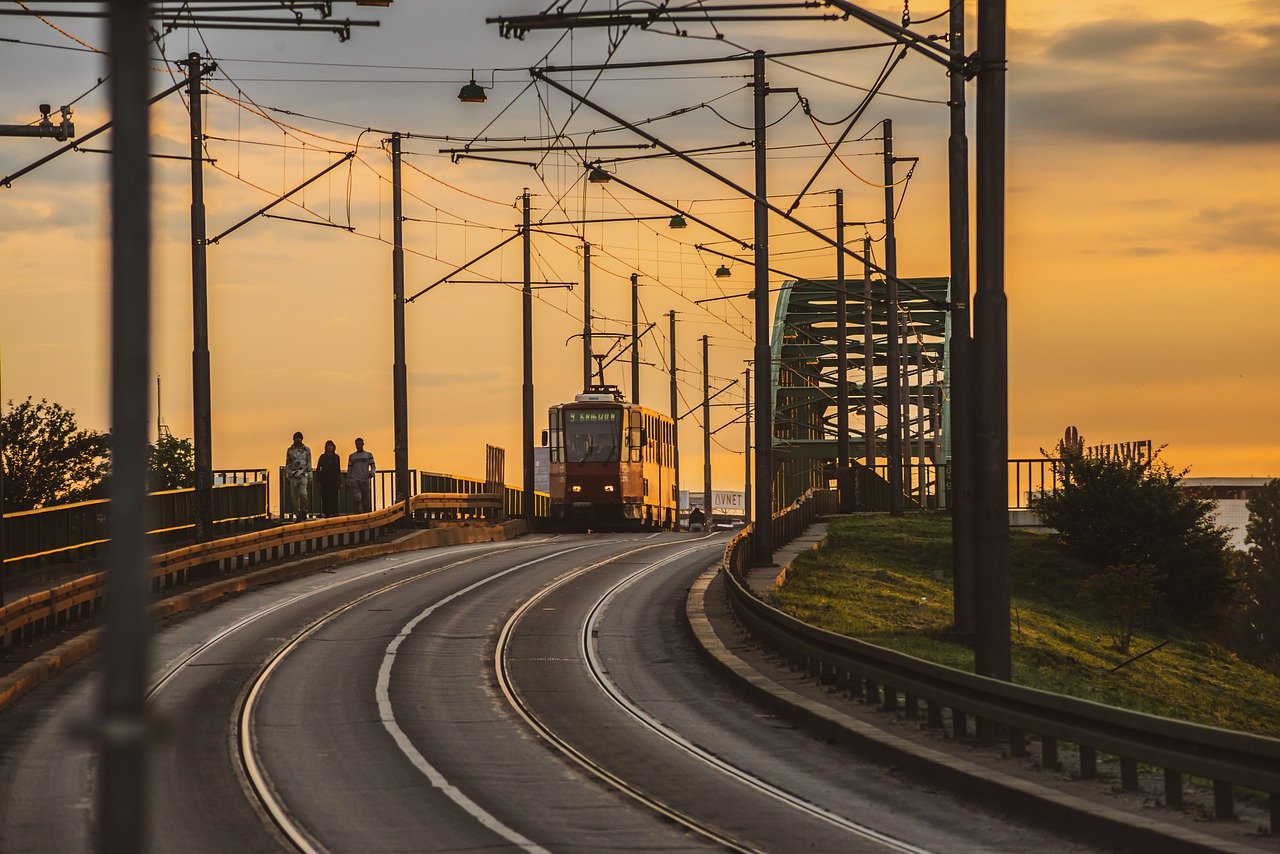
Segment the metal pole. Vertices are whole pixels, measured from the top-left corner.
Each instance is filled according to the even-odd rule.
[[[409,481],[407,408],[407,371],[405,351],[404,271],[401,156],[401,134],[395,131],[391,136],[393,184],[393,349],[394,353],[393,380],[394,455],[395,465],[395,500],[405,502],[405,515],[408,519],[411,514],[408,500],[411,494]]]
[[[925,460],[925,447],[926,439],[924,415],[925,405],[923,346],[921,341],[917,338],[916,349],[915,370],[917,386],[916,393],[917,408],[916,412],[917,486],[919,499],[921,506],[925,506],[926,475]]]
[[[836,234],[837,324],[837,479],[840,513],[848,513],[853,511],[853,493],[850,487],[849,394],[848,371],[848,304],[846,291],[844,241],[844,194],[842,189],[835,189]]]
[[[864,392],[864,424],[865,456],[867,467],[874,472],[876,457],[875,401],[874,388],[874,336],[871,270],[869,264],[864,264],[864,338],[863,342],[864,354],[863,376]],[[869,259],[871,240],[869,236],[863,239],[864,258]]]
[[[748,367],[744,373],[744,460],[745,476],[744,499],[744,524],[750,524],[753,518],[752,509],[752,468],[751,443],[752,425],[751,402],[751,371]]]
[[[903,460],[898,315],[898,296],[896,254],[896,239],[894,221],[894,161],[892,143],[892,120],[885,118],[883,137],[885,226],[885,268],[887,272],[887,312],[888,316],[887,337],[887,407],[888,411],[887,440],[890,515],[901,516],[904,511],[902,471]]]
[[[110,160],[111,248],[111,420],[112,476],[110,480],[109,548],[100,715],[101,766],[97,788],[98,849],[109,854],[146,851],[146,758],[149,735],[144,705],[149,673],[149,588],[146,502],[151,314],[151,184],[147,88],[150,76],[148,4],[137,0],[109,3],[108,35],[109,87],[115,142]]]
[[[977,142],[977,249],[976,256],[977,286],[974,305],[975,407],[975,673],[1005,680],[1011,679],[1010,610],[1007,472],[1008,445],[1007,306],[1004,282],[1005,26],[1004,0],[980,0],[977,17],[981,69],[978,78],[976,120]]]
[[[679,422],[680,418],[678,395],[676,329],[676,312],[672,310],[668,312],[669,322],[670,411],[673,423],[672,427],[674,483],[676,510],[674,530],[679,530],[679,501],[680,479]]]
[[[205,207],[204,202],[203,171],[202,66],[199,54],[192,52],[185,64],[189,67],[188,96],[190,112],[191,206],[190,211],[193,331],[192,375],[193,389],[193,442],[195,475],[194,516],[196,541],[201,542],[211,539],[213,526],[211,427],[211,379],[208,343],[208,316]]]
[[[527,187],[522,193],[523,263],[522,322],[523,362],[522,409],[523,429],[522,433],[523,473],[522,511],[525,518],[530,520],[534,519],[535,479],[533,451],[534,431],[534,397],[532,343],[533,332],[532,323],[533,306],[531,258],[530,198]]]
[[[951,431],[950,488],[951,493],[953,588],[953,625],[957,632],[972,633],[974,629],[974,514],[973,500],[974,466],[974,434],[973,411],[974,391],[970,313],[968,146],[966,131],[966,97],[964,76],[952,70],[950,74],[950,133],[948,144],[951,303],[950,386],[950,423],[942,427]],[[950,45],[961,55],[964,51],[965,29],[965,2],[958,0],[950,11]]]
[[[768,269],[769,261],[768,247],[769,237],[767,185],[766,135],[768,86],[765,77],[765,53],[757,50],[753,55],[755,175],[754,210],[754,256],[755,332],[754,367],[756,375],[754,436],[756,473],[754,494],[756,529],[752,539],[754,546],[753,564],[772,565],[773,539],[771,522],[772,516],[772,380]]]
[[[583,242],[583,298],[584,302],[583,315],[583,386],[584,390],[592,384],[592,319],[591,296],[591,244]]]
[[[709,351],[709,337],[705,334],[701,339],[702,343],[703,365],[703,388],[704,394],[703,407],[703,445],[704,463],[703,467],[704,483],[704,511],[706,515],[706,529],[710,530],[712,506],[711,434],[710,419]]]
[[[638,273],[632,273],[630,277],[631,287],[631,393],[632,403],[640,404],[640,366],[639,341]]]

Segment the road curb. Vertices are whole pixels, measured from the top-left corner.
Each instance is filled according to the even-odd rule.
[[[823,739],[840,743],[875,762],[896,766],[1001,811],[1112,849],[1171,852],[1230,852],[1240,854],[1262,850],[1111,808],[912,742],[797,693],[772,680],[734,653],[717,633],[715,623],[732,618],[718,564],[705,571],[690,588],[686,601],[686,617],[701,653],[752,699]]]
[[[437,528],[410,532],[393,540],[318,554],[217,581],[154,603],[150,607],[151,616],[158,621],[228,596],[359,560],[451,545],[506,541],[528,533],[527,524],[521,519],[496,526]],[[101,646],[103,630],[99,627],[85,631],[21,666],[0,679],[0,713],[27,693],[68,667],[97,651]]]

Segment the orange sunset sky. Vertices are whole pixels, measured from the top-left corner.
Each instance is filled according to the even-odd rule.
[[[1010,453],[1032,457],[1073,423],[1091,444],[1150,438],[1195,476],[1279,476],[1280,457],[1280,5],[1272,2],[1011,2],[1009,6],[1007,291],[1009,300]],[[359,155],[276,212],[352,226],[355,232],[262,218],[208,249],[215,468],[276,467],[294,429],[317,451],[332,437],[344,451],[362,434],[384,467],[391,467],[391,235],[386,130],[451,138],[405,141],[407,291],[412,294],[510,233],[521,188],[530,187],[538,219],[651,215],[662,211],[619,186],[583,185],[580,167],[563,155],[549,156],[538,171],[523,165],[451,160],[437,151],[474,138],[538,137],[570,120],[566,98],[527,88],[531,65],[600,62],[606,55],[605,32],[502,40],[485,16],[541,11],[542,1],[398,0],[390,9],[351,12],[383,21],[342,44],[331,34],[175,32],[162,42],[170,61],[206,49],[219,64],[207,103],[206,199],[212,236],[354,148]],[[0,338],[3,398],[48,397],[76,410],[84,426],[108,427],[106,157],[73,151],[0,190]],[[411,466],[479,475],[486,441],[509,448],[508,482],[519,480],[519,293],[501,284],[449,284],[408,305]],[[732,279],[710,276],[721,260],[692,248],[720,238],[698,226],[672,233],[660,222],[589,225],[598,329],[616,333],[629,327],[629,273],[641,272],[643,316],[662,322],[644,349],[641,400],[666,409],[666,311],[679,311],[682,393],[691,407],[701,394],[699,335],[712,335],[713,384],[739,375],[750,355],[749,301],[727,300],[696,308],[691,300],[749,289],[750,262],[732,264]],[[934,63],[908,56],[850,137],[892,117],[897,154],[920,156],[897,220],[900,274],[946,276],[946,78]],[[711,104],[647,126],[662,138],[689,148],[750,139],[749,62],[604,74],[591,97],[632,121]],[[163,416],[176,435],[191,436],[188,172],[181,160],[155,160],[154,372],[163,377]],[[0,32],[0,124],[32,121],[37,103],[67,104],[105,75],[104,35],[92,20],[60,19],[64,34],[39,21],[3,16]],[[614,61],[723,56],[744,48],[778,51],[878,42],[876,34],[854,21],[725,24],[723,40],[631,31],[617,45]],[[891,53],[883,47],[770,64],[771,85],[799,88],[816,118],[834,123],[848,115]],[[580,291],[545,290],[535,307],[537,418],[579,389]],[[679,162],[645,160],[609,166],[622,177],[738,235],[751,234],[750,202]],[[823,140],[792,94],[770,97],[770,190],[788,203],[820,161]],[[845,188],[848,219],[880,219],[878,139],[847,144],[814,184],[815,191]],[[832,276],[832,253],[774,219],[773,265],[806,276]],[[582,270],[577,238],[541,235],[535,238],[536,277],[578,282]],[[155,152],[185,154],[186,108],[173,96],[153,109]],[[566,126],[580,145],[632,144],[637,138],[584,108]],[[729,428],[712,456],[716,488],[742,488],[741,429]],[[10,174],[54,149],[52,140],[0,138],[0,174]],[[519,245],[515,242],[474,268],[477,280],[519,278]],[[85,133],[108,117],[104,85],[75,103],[77,129]],[[749,187],[752,155],[742,150],[708,155],[706,162]],[[698,426],[683,424],[685,486],[701,478]],[[797,214],[816,227],[832,225],[831,195],[808,195]],[[460,104],[455,95],[472,70],[490,94],[486,105]],[[153,90],[171,85],[158,50]],[[871,3],[869,7],[896,20],[902,4]],[[562,78],[584,92],[592,77],[581,72]],[[607,378],[625,386],[630,374],[620,361]],[[917,20],[945,9],[912,1]],[[721,408],[715,427],[735,417]]]

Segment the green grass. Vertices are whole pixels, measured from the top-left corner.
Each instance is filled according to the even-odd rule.
[[[1176,635],[1167,646],[1111,674],[1110,669],[1129,657],[1115,651],[1105,626],[1080,591],[1082,580],[1100,569],[1072,557],[1049,536],[1022,531],[1012,531],[1011,552],[1013,678],[1017,683],[1135,710],[1280,738],[1280,676],[1240,661],[1227,650],[1197,635]],[[783,610],[814,625],[942,664],[972,672],[972,650],[951,636],[950,517],[933,514],[917,514],[895,520],[878,514],[833,517],[828,548],[800,556],[775,594]],[[1131,654],[1144,652],[1167,638],[1142,630],[1133,637]]]

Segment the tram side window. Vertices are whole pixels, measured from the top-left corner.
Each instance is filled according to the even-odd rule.
[[[629,448],[629,462],[641,462],[643,449],[640,440],[643,427],[643,414],[638,410],[630,410],[629,428],[627,440]]]

